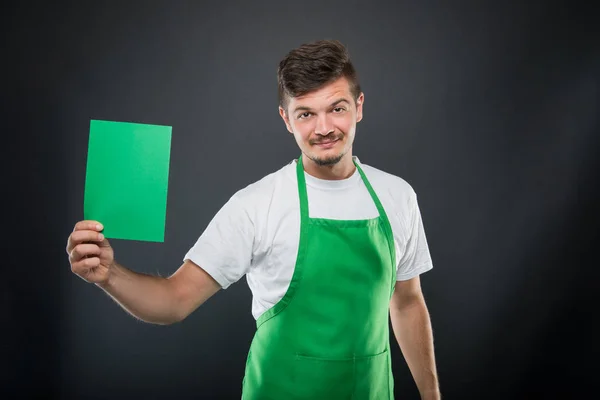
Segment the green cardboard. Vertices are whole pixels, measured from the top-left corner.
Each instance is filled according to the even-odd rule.
[[[172,127],[137,123],[91,120],[90,126],[84,200],[84,220],[98,220],[104,227],[103,235],[107,238],[159,242],[164,242]]]

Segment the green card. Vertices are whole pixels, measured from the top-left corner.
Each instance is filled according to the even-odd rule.
[[[91,120],[84,197],[84,220],[99,220],[104,226],[104,235],[109,238],[159,242],[164,242],[171,139],[172,127],[134,123]]]

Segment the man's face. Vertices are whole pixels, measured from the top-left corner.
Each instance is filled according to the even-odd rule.
[[[333,165],[340,161],[344,155],[349,154],[354,140],[356,125],[362,118],[362,111],[364,96],[362,92],[355,103],[348,81],[343,77],[337,80],[303,96],[295,97],[290,99],[286,110],[279,107],[280,114],[284,121],[289,132],[293,134],[300,149],[307,157],[318,165]]]

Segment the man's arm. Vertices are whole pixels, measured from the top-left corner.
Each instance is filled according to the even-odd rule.
[[[393,331],[423,400],[437,400],[441,398],[435,362],[432,328],[429,315],[421,289],[419,276],[409,280],[396,282],[395,289],[390,305],[390,313]]]
[[[120,265],[115,262],[111,268],[111,274],[107,282],[98,285],[108,294],[125,310],[133,316],[145,322],[164,325],[180,322],[218,291],[221,287],[212,277],[201,268],[187,259],[174,274],[167,278],[135,272]]]
[[[96,284],[112,297],[120,306],[132,315],[143,321],[163,325],[181,321],[210,297],[216,293],[221,287],[208,273],[191,261],[186,261],[169,279],[135,272],[120,265],[115,260],[113,248],[101,232],[103,228],[99,221],[86,221],[77,222],[73,231],[68,237],[66,251],[69,257],[72,272],[87,282]]]

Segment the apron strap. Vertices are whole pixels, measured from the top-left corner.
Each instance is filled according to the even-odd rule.
[[[306,222],[308,222],[309,216],[308,205],[307,190],[302,159],[302,155],[298,158],[297,167],[297,175],[299,195],[300,207],[301,222],[301,226],[304,226]]]
[[[383,206],[359,164],[355,160],[354,162],[362,178],[364,183],[368,190],[379,212],[380,218],[383,224],[384,230],[387,237],[388,246],[390,254],[391,260],[394,266],[393,271],[396,271],[395,243],[391,226],[385,210]],[[396,275],[394,272],[393,276],[391,288],[390,299],[393,293],[395,287],[396,279]]]

